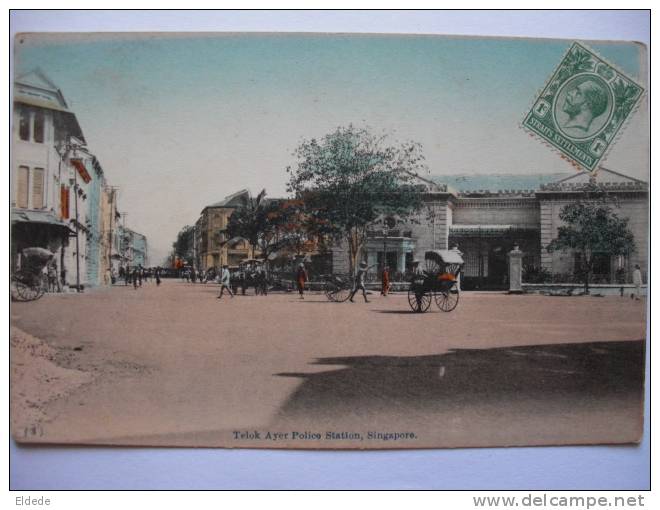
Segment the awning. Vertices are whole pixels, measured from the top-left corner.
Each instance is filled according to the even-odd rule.
[[[529,232],[540,231],[540,227],[529,225],[493,225],[479,224],[475,225],[469,224],[460,224],[458,225],[449,225],[449,231],[450,235],[463,235],[468,236],[491,235],[503,235],[518,232]]]
[[[11,214],[11,224],[34,224],[49,225],[55,228],[58,228],[72,232],[68,224],[67,224],[56,217],[49,211],[40,211],[17,209],[12,209]]]
[[[82,160],[77,158],[75,159],[71,159],[70,161],[74,167],[78,170],[78,172],[85,183],[89,183],[92,179],[87,170]]]

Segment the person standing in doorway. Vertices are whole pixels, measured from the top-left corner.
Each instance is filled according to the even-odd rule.
[[[228,269],[228,265],[223,265],[223,267],[220,278],[220,294],[217,296],[218,300],[222,298],[225,288],[229,294],[233,299],[234,295],[230,287],[230,274]]]
[[[301,262],[298,268],[296,277],[298,292],[299,290],[300,299],[304,299],[304,292],[305,284],[308,280],[308,275],[303,262]]]
[[[368,303],[367,295],[365,285],[365,280],[368,269],[373,266],[368,266],[366,262],[362,261],[357,272],[355,276],[353,289],[349,298],[351,302],[355,302],[353,299],[358,290],[362,290],[363,296],[366,303]]]
[[[635,286],[635,295],[631,294],[631,298],[633,298],[636,300],[640,300],[642,280],[642,275],[640,267],[637,263],[634,270],[632,274],[633,283]]]

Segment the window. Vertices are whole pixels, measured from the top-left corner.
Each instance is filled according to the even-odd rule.
[[[19,135],[20,139],[25,141],[29,141],[30,137],[30,111],[22,106],[19,110]]]
[[[44,207],[44,168],[33,168],[32,185],[32,209],[40,209]]]
[[[16,194],[16,203],[17,207],[22,208],[28,208],[29,192],[29,168],[26,166],[19,166],[17,175]]]
[[[61,207],[61,216],[64,220],[69,218],[69,189],[67,186],[61,185],[61,197],[60,201]]]
[[[34,114],[33,141],[37,143],[44,143],[44,112],[41,110],[36,110]]]

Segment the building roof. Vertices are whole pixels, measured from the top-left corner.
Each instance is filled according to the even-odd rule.
[[[66,126],[71,135],[76,136],[84,142],[85,140],[81,129],[74,112],[70,110],[68,105],[61,91],[39,68],[36,68],[15,78],[14,83],[13,98],[14,102],[58,112],[62,121]]]
[[[247,189],[243,189],[232,194],[227,196],[222,200],[211,205],[207,205],[204,209],[211,208],[231,207],[232,208],[239,207],[244,204],[245,199],[250,199],[250,193]]]
[[[592,182],[607,189],[619,190],[630,191],[628,190],[640,191],[644,191],[648,190],[648,185],[645,181],[631,177],[601,166],[593,172],[582,171],[555,182],[542,185],[540,191],[545,192],[570,191],[580,191],[584,185]]]

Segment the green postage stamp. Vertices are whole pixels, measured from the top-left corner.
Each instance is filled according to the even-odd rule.
[[[637,104],[644,91],[641,86],[579,43],[573,44],[538,97],[523,122],[523,127],[538,135],[562,153],[589,171],[594,170],[609,148],[622,126]]]

